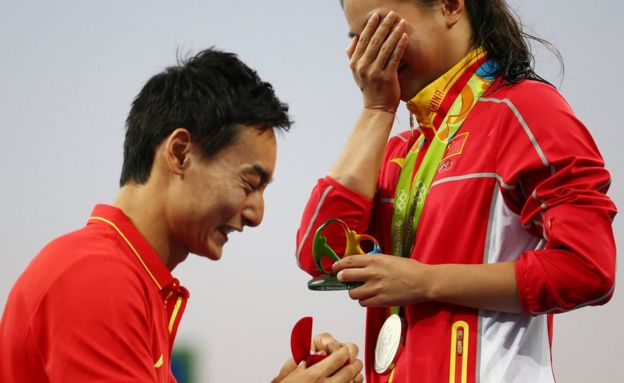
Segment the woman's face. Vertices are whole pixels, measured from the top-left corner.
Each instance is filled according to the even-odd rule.
[[[401,100],[407,101],[417,94],[420,90],[443,74],[464,56],[470,48],[470,34],[463,29],[459,30],[456,23],[449,19],[449,14],[444,2],[440,1],[430,6],[421,5],[418,0],[344,0],[343,5],[345,14],[351,33],[357,35],[361,33],[369,18],[375,13],[379,14],[382,18],[391,11],[406,22],[406,32],[408,36],[408,44],[398,69],[398,75],[401,92]]]

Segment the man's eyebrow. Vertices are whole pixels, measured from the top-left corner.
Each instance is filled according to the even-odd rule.
[[[261,184],[268,184],[273,181],[269,174],[261,165],[257,164],[254,164],[245,169],[245,172],[250,173],[248,172],[254,173],[260,177],[260,180]]]

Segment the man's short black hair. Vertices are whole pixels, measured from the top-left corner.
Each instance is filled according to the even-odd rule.
[[[136,97],[126,121],[126,132],[124,146],[124,158],[120,182],[121,187],[129,182],[144,184],[149,179],[156,149],[165,138],[177,128],[184,128],[189,131],[194,142],[199,148],[203,157],[209,159],[225,147],[233,143],[240,129],[250,125],[257,125],[267,129],[279,128],[287,132],[291,125],[287,105],[279,100],[270,84],[261,80],[255,71],[246,65],[234,54],[210,48],[165,70],[151,78]]]

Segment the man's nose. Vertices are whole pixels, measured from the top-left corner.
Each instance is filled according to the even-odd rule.
[[[243,218],[246,225],[252,227],[258,226],[262,221],[264,213],[264,202],[263,193],[257,192],[249,196],[249,200],[246,207],[243,210]]]

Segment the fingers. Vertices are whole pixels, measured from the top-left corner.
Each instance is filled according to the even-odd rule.
[[[364,379],[363,374],[359,373],[353,381],[355,383],[363,383],[364,381]]]
[[[355,35],[352,39],[350,44],[348,48],[347,49],[347,55],[350,60],[352,57],[356,47],[359,40],[359,36],[357,35]]]
[[[328,381],[333,383],[344,382],[348,382],[352,381],[358,383],[363,381],[363,377],[361,373],[363,366],[362,360],[356,359],[351,363],[343,367],[333,375]]]
[[[333,336],[328,333],[324,333],[318,335],[314,337],[313,342],[313,351],[319,352],[323,352],[326,354],[331,354],[342,346]]]
[[[387,38],[391,31],[396,19],[396,15],[391,11],[380,23],[376,30],[374,32],[370,40],[362,57],[364,58],[364,63],[369,63],[382,61],[383,59],[381,48],[387,41]]]
[[[359,352],[359,349],[357,345],[353,343],[346,343],[342,345],[345,347],[346,347],[349,353],[351,362],[352,361],[355,360]]]
[[[395,71],[407,44],[407,35],[404,33],[405,29],[405,22],[397,17],[394,12],[391,12],[382,19],[378,14],[373,14],[367,23],[364,29],[356,41],[352,40],[348,53],[352,67],[359,66],[369,66],[373,65],[375,70],[380,71],[387,69]],[[396,66],[393,68],[387,65],[391,63]]]
[[[376,293],[372,290],[365,285],[360,287],[350,290],[348,294],[352,300],[357,300],[362,307],[373,307],[384,306],[378,303],[379,298]]]
[[[393,68],[389,66],[391,56],[397,56],[400,62],[404,48],[400,49],[401,53],[400,56],[395,53],[399,47],[397,46],[401,41],[406,47],[407,43],[407,35],[404,33],[405,27],[405,21],[399,19],[397,24],[394,19],[391,26],[389,26],[390,30],[389,33],[383,42],[380,47],[369,45],[369,48],[373,49],[371,56],[373,60],[373,69],[380,71],[386,70],[389,72],[395,71],[398,67],[398,61],[397,63],[397,67]],[[379,32],[386,22],[385,18],[384,21],[378,29]],[[401,39],[405,34],[405,38],[403,42]],[[389,18],[392,15],[388,15]],[[368,54],[368,48],[366,53]],[[377,57],[373,57],[374,54]],[[373,40],[371,40],[372,45]]]
[[[349,382],[359,383],[363,382],[363,377],[361,373],[363,366],[361,360],[357,359],[358,347],[353,343],[340,344],[329,333],[324,333],[314,337],[313,342],[313,348],[317,351],[328,355],[327,357],[306,369],[305,362],[301,362],[298,366],[294,367],[294,361],[290,360],[285,364],[279,376],[273,381],[286,383],[297,382],[315,382],[319,381],[340,383]],[[280,378],[284,378],[283,382]]]
[[[287,375],[296,368],[297,368],[297,365],[293,358],[290,358],[289,360],[285,362],[285,363],[282,367],[279,374],[280,376],[285,375],[283,376]]]
[[[359,269],[348,269],[338,272],[337,277],[338,281],[343,282],[361,282],[366,283],[371,277],[371,272],[363,267]]]
[[[406,32],[402,32],[397,43],[388,62],[386,67],[388,71],[393,72],[397,71],[402,58],[404,54],[408,44],[408,36]]]
[[[362,364],[360,360],[355,359],[351,362],[351,352],[349,347],[343,346],[338,349],[323,360],[310,367],[310,369],[318,369],[322,376],[333,377],[329,381],[343,382],[353,380],[362,369]],[[346,364],[349,360],[350,364]]]
[[[340,343],[332,337],[334,336],[327,333],[323,333],[314,337],[313,342],[313,347],[314,351],[326,353],[328,355],[333,353],[344,347],[347,349],[349,356],[349,360],[354,360],[357,356],[359,352],[359,349],[357,345],[353,343]]]
[[[372,253],[374,254],[346,256],[336,262],[332,265],[332,272],[338,272],[349,269],[353,269],[353,271],[359,271],[357,270],[371,267],[382,268],[386,267],[389,261],[395,259],[392,255],[380,253]]]
[[[335,271],[339,270],[337,274],[337,279],[342,282],[363,282],[363,285],[349,290],[348,294],[351,299],[359,301],[359,304],[364,307],[375,307],[380,305],[379,279],[381,278],[378,272],[379,268],[383,268],[385,257],[392,257],[384,254],[370,254],[365,256],[355,256],[345,257],[340,261],[335,264],[333,270]]]
[[[373,35],[375,30],[379,24],[380,16],[375,12],[369,19],[363,31],[359,36],[358,41],[353,54],[351,58],[351,63],[357,62],[362,56],[366,50],[370,40]]]
[[[395,110],[400,100],[401,92],[398,71],[399,66],[408,44],[408,39],[405,33],[406,24],[392,11],[382,18],[377,12],[369,18],[361,33],[351,41],[351,44],[347,50],[347,54],[350,58],[349,65],[355,81],[364,96],[364,108],[391,111]]]
[[[342,282],[367,282],[371,275],[371,270],[369,270],[369,266],[374,262],[374,258],[378,255],[367,255],[363,256],[357,255],[359,256],[351,256],[345,257],[340,261],[335,263],[332,268],[333,272],[337,272],[336,278]]]
[[[284,364],[279,373],[277,377],[272,380],[272,383],[282,382],[285,378],[296,370],[297,370],[301,371],[305,369],[305,362],[302,362],[298,365],[296,365],[295,361],[291,358]]]
[[[358,255],[344,256],[341,260],[337,262],[332,265],[332,272],[338,272],[345,269],[360,268],[367,267],[372,259],[378,255],[376,254],[369,254],[367,255]]]

